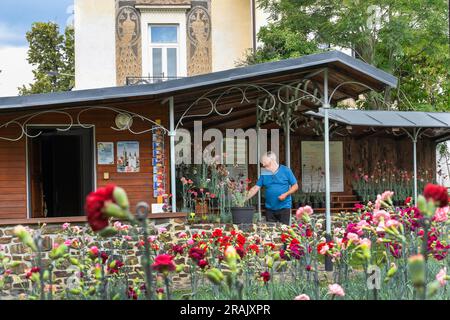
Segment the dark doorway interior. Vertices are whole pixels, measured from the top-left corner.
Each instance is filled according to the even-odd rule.
[[[38,137],[30,139],[30,162],[31,207],[32,217],[80,216],[84,214],[84,203],[86,195],[93,190],[93,135],[91,129],[77,128],[66,131],[59,131],[55,128],[34,128],[30,130],[30,134],[34,135],[42,132]]]

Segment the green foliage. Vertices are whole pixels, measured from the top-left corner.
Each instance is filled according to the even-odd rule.
[[[258,6],[270,14],[270,23],[259,31],[258,40],[264,44],[253,53],[248,54],[245,63],[250,64],[283,59],[325,51],[330,47],[352,49],[356,57],[398,77],[400,85],[395,89],[386,89],[382,95],[367,94],[358,103],[358,108],[369,109],[384,109],[391,107],[401,110],[450,111],[450,67],[448,35],[448,11],[446,1],[438,0],[424,1],[358,0],[339,1],[335,0],[258,0]],[[387,103],[379,103],[382,99]]]
[[[33,70],[34,80],[32,84],[22,86],[19,90],[19,95],[25,95],[51,92],[68,91],[72,89],[74,85],[74,29],[70,27],[66,28],[64,34],[60,34],[59,26],[51,22],[45,23],[41,22],[33,23],[31,31],[27,32],[26,37],[29,44],[28,56],[27,61],[36,68]]]

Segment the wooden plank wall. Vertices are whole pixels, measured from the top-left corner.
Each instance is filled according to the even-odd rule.
[[[344,160],[344,193],[352,193],[352,176],[356,169],[361,166],[364,172],[371,172],[378,161],[382,161],[386,160],[395,164],[397,168],[412,171],[413,169],[413,148],[410,138],[396,139],[392,138],[370,137],[356,139],[353,137],[346,137],[339,139],[331,139],[331,141],[342,140],[344,148],[343,152]],[[418,153],[418,166],[419,170],[429,170],[431,176],[436,176],[436,145],[432,140],[424,138],[419,140],[417,147]],[[301,160],[301,141],[321,141],[321,138],[291,135],[291,167],[294,174],[300,183],[302,175]],[[280,151],[279,160],[281,164],[285,164],[284,141],[284,137],[280,134]],[[257,169],[256,165],[249,165],[249,176],[253,183],[257,181]]]
[[[95,142],[115,142],[114,151],[116,158],[117,148],[117,141],[140,141],[140,157],[141,165],[139,173],[117,173],[116,165],[96,165],[97,187],[104,186],[109,183],[114,183],[124,188],[128,194],[133,208],[139,201],[156,202],[153,196],[152,138],[151,132],[139,135],[133,134],[127,131],[118,132],[112,129],[116,113],[105,110],[95,109],[82,114],[81,119],[82,123],[95,125]],[[26,140],[24,136],[19,142],[13,142],[0,140],[0,219],[27,218],[26,175]],[[165,106],[145,104],[125,107],[120,105],[120,108],[135,112],[153,120],[161,119],[163,126],[168,127],[168,110]],[[69,118],[61,114],[51,113],[42,115],[33,119],[29,124],[68,124]],[[0,137],[13,137],[20,135],[20,129],[14,125],[7,128],[0,129]],[[167,191],[170,185],[169,169],[169,140],[166,135],[166,148],[165,163]],[[133,130],[137,132],[151,128],[151,123],[134,118]],[[0,125],[23,114],[0,115]],[[110,180],[103,180],[103,172],[109,172]],[[76,116],[79,110],[70,112],[76,122]]]

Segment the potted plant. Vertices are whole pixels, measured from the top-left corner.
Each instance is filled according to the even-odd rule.
[[[253,222],[253,217],[255,210],[254,206],[250,206],[247,199],[249,190],[249,179],[243,179],[240,177],[234,181],[230,180],[228,184],[231,195],[232,204],[231,208],[232,218],[233,224],[249,224]]]

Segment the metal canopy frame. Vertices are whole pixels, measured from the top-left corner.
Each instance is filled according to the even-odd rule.
[[[450,139],[450,113],[432,112],[404,111],[388,111],[344,110],[334,109],[329,116],[336,127],[368,127],[367,132],[371,132],[375,134],[379,132],[376,128],[384,129],[385,133],[399,137],[403,134],[388,130],[389,128],[401,130],[411,140],[413,147],[413,165],[414,177],[413,181],[414,195],[414,204],[417,204],[418,193],[417,168],[417,142],[421,137],[425,137],[433,139],[439,143]],[[309,111],[304,114],[314,118],[324,119],[326,110],[323,109],[318,112]],[[426,134],[427,130],[434,130],[440,133],[437,137]],[[344,133],[339,135],[345,136]]]
[[[232,113],[233,107],[224,112],[217,107],[226,95],[240,96],[239,104],[254,102],[258,119],[256,125],[258,129],[263,122],[260,117],[272,111],[271,117],[285,129],[286,156],[287,164],[290,164],[290,133],[299,123],[293,112],[304,104],[307,110],[317,109],[321,106],[325,109],[324,134],[325,145],[326,213],[326,236],[331,238],[329,138],[329,111],[331,104],[343,99],[352,98],[370,90],[379,91],[387,86],[396,88],[397,78],[377,68],[338,51],[329,51],[323,53],[304,56],[299,58],[254,65],[197,76],[168,81],[156,84],[96,89],[16,97],[0,98],[0,112],[19,111],[34,109],[46,109],[58,106],[53,112],[66,111],[73,108],[86,108],[87,103],[97,108],[101,105],[129,102],[158,101],[169,105],[169,130],[149,119],[145,119],[164,129],[170,137],[172,211],[176,211],[175,140],[176,129],[183,124],[183,120],[196,117],[204,117],[214,114],[222,118]],[[207,91],[185,108],[183,104],[190,99],[184,99],[179,102],[174,100],[198,93]],[[176,124],[176,110],[182,107],[182,113]],[[199,108],[205,111],[202,113],[191,113]],[[342,81],[341,76],[351,80]],[[325,267],[330,269],[330,262]],[[18,124],[14,121],[8,124]],[[333,90],[329,93],[330,85]]]

